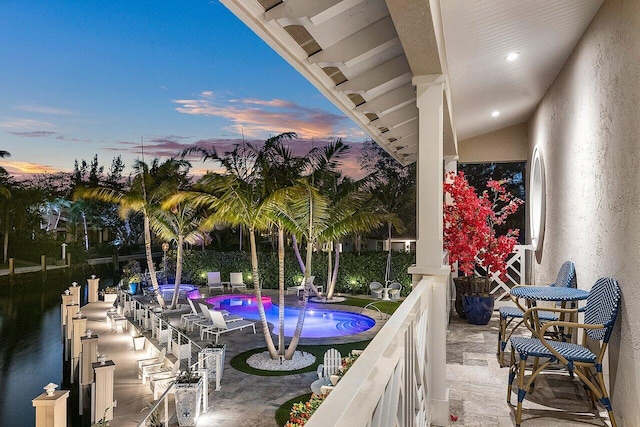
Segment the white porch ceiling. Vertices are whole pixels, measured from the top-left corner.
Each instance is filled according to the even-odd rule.
[[[602,0],[441,0],[442,17],[446,46],[446,53],[457,134],[459,140],[489,132],[526,121],[553,81],[602,3]],[[510,52],[520,52],[518,59],[510,62],[505,59]],[[493,111],[500,111],[500,116],[494,119],[490,116]]]
[[[234,13],[380,145],[404,165],[416,160],[418,145],[417,109],[411,77],[429,74],[444,74],[446,78],[444,155],[457,155],[457,139],[463,139],[526,121],[552,82],[601,4],[602,0],[278,0],[220,0]],[[521,57],[510,63],[504,59],[511,52],[519,52]],[[501,111],[498,117],[491,117],[491,111]]]

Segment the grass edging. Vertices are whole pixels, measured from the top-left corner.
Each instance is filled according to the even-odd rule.
[[[352,343],[321,345],[298,345],[297,350],[308,352],[312,354],[316,357],[316,361],[311,365],[305,368],[291,371],[269,371],[257,369],[250,366],[246,363],[247,359],[254,354],[266,351],[266,347],[257,348],[239,354],[233,357],[230,362],[231,366],[239,371],[254,375],[263,376],[283,376],[297,374],[307,372],[315,372],[319,364],[323,363],[324,354],[328,349],[333,348],[337,349],[344,356],[348,355],[354,349],[362,350],[368,345],[371,340],[366,340]]]

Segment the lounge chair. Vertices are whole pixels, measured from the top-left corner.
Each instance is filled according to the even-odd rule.
[[[245,319],[241,316],[229,314],[229,313],[225,311],[216,311],[209,308],[207,314],[212,322],[210,326],[202,327],[200,330],[200,339],[203,340],[204,334],[208,332],[208,330],[217,328],[217,327],[213,319],[213,314],[211,313],[216,313],[221,314],[225,322],[230,323],[239,321]]]
[[[371,295],[375,297],[376,298],[382,298],[383,291],[384,289],[383,285],[379,282],[371,282],[369,286],[371,291]]]
[[[244,283],[242,273],[234,272],[235,273],[230,273],[230,280],[229,285],[231,289],[234,293],[236,289],[242,289],[246,290],[246,284]]]
[[[143,380],[143,383],[145,383],[146,378],[145,368],[155,366],[163,366],[166,355],[166,348],[162,348],[159,353],[158,356],[150,358],[142,359],[138,359],[138,378]]]
[[[206,328],[205,332],[207,335],[211,334],[215,336],[215,343],[217,344],[219,336],[224,333],[231,332],[237,330],[241,330],[248,327],[252,327],[254,335],[256,332],[255,323],[250,321],[244,320],[236,320],[236,321],[227,323],[221,312],[214,311],[209,311],[215,327],[213,328]]]
[[[611,425],[615,427],[616,423],[602,372],[602,365],[607,347],[618,313],[621,296],[619,285],[614,278],[601,278],[596,281],[589,294],[584,312],[584,323],[565,321],[552,321],[540,326],[535,324],[536,315],[542,308],[535,307],[526,311],[524,317],[527,327],[536,332],[533,338],[511,337],[511,354],[509,372],[507,402],[511,402],[512,383],[517,377],[518,391],[518,401],[515,419],[517,427],[522,423],[522,403],[528,392],[532,391],[536,379],[549,365],[557,363],[563,365],[580,379],[590,395],[595,407],[595,399],[598,399],[608,412]],[[545,334],[551,328],[583,328],[581,344],[546,339]],[[547,308],[543,310],[577,315],[578,309]],[[529,356],[535,359],[533,369],[525,382],[525,369]],[[539,358],[547,360],[538,366]],[[568,376],[566,380],[574,380]],[[536,389],[541,386],[536,383]],[[554,384],[549,382],[550,387]]]
[[[205,314],[197,310],[191,299],[187,298],[187,301],[191,308],[191,312],[187,313],[181,315],[181,322],[183,326],[188,330],[192,330],[192,327],[190,328],[195,321],[205,320]]]
[[[505,367],[504,360],[504,351],[507,342],[516,330],[523,322],[523,317],[524,313],[519,307],[507,306],[503,306],[499,308],[500,321],[498,333],[498,347],[497,351],[498,361],[501,367]],[[570,261],[566,261],[562,265],[556,278],[556,282],[549,285],[549,286],[577,288],[576,272],[574,263]],[[557,314],[550,311],[538,311],[539,321],[555,321],[559,319]],[[520,319],[516,325],[507,334],[507,329],[512,322],[517,319]]]
[[[222,282],[221,281],[221,277],[220,272],[208,272],[207,275],[207,284],[209,288],[210,292],[212,290],[220,290],[220,291],[224,292],[224,286]]]
[[[304,292],[305,285],[304,284],[304,280],[303,280],[300,285],[296,286],[288,287],[285,294],[289,294],[289,292],[296,292],[296,295],[299,296],[300,292]],[[313,285],[314,280],[316,276],[310,276],[308,280],[310,286]],[[322,286],[318,287],[316,288],[318,289],[320,293],[322,290]]]
[[[157,400],[164,391],[174,382],[176,378],[179,373],[180,367],[180,362],[176,361],[173,365],[173,367],[170,371],[166,371],[158,373],[153,373],[148,376],[149,381],[150,389],[153,394],[153,399]]]

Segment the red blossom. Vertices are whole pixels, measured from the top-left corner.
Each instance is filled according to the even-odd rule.
[[[444,205],[444,247],[448,250],[451,263],[458,262],[460,271],[468,275],[474,274],[476,264],[483,266],[487,271],[498,272],[502,278],[506,270],[506,261],[517,241],[519,230],[509,230],[506,236],[496,236],[494,226],[504,224],[506,220],[511,214],[515,213],[523,201],[518,198],[514,198],[504,187],[505,181],[490,180],[487,184],[488,190],[483,191],[482,196],[478,196],[476,190],[468,183],[462,171],[457,174],[452,173],[448,174],[444,186],[444,192],[451,197],[453,203]]]

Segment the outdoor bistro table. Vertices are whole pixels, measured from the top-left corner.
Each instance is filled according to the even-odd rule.
[[[526,299],[528,307],[536,306],[537,301],[561,302],[563,309],[568,302],[575,302],[587,299],[589,295],[589,291],[575,288],[548,286],[516,286],[509,291],[512,297]],[[560,335],[561,335],[563,342],[565,337],[561,329]],[[569,333],[567,337],[571,336]],[[521,306],[519,307],[524,310]]]

